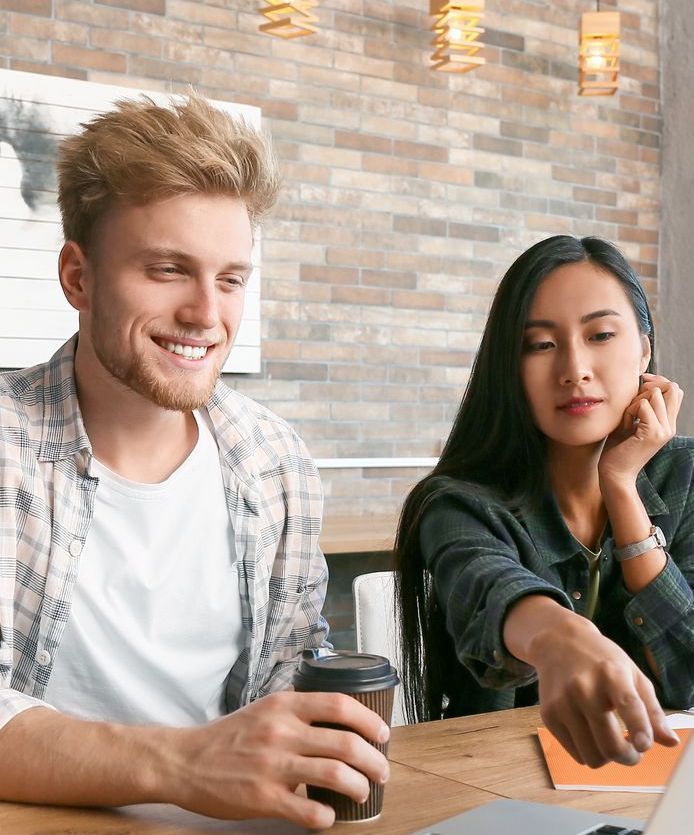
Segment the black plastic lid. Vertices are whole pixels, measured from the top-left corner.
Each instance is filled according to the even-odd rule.
[[[325,649],[303,650],[301,659],[293,678],[294,688],[298,691],[342,692],[346,693],[378,691],[396,685],[400,682],[396,671],[391,665],[388,659],[380,655]]]

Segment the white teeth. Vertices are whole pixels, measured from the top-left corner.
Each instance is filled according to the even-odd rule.
[[[167,342],[162,345],[170,352],[182,356],[187,359],[199,360],[205,357],[208,349],[206,346],[196,347],[169,342]]]

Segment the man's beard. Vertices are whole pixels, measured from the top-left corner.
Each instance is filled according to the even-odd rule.
[[[93,347],[97,357],[105,369],[121,383],[160,407],[168,410],[188,412],[203,406],[209,401],[220,374],[225,357],[218,362],[213,370],[209,370],[204,385],[193,385],[189,375],[183,370],[173,369],[175,376],[171,379],[164,378],[162,372],[158,373],[153,362],[147,362],[147,358],[140,355],[125,357],[110,345],[107,339],[102,338],[104,333],[114,332],[108,326],[108,316],[99,315],[95,306],[93,313],[91,333]]]

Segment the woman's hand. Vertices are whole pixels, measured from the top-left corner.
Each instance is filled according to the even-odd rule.
[[[619,646],[607,638],[589,621],[542,594],[533,594],[522,598],[511,607],[506,617],[503,634],[505,646],[512,654],[535,668],[538,678],[540,708],[543,722],[572,756],[580,763],[597,768],[610,760],[631,766],[640,760],[640,755],[656,741],[668,746],[677,744],[678,738],[669,727],[651,682]]]
[[[676,433],[676,421],[683,398],[683,392],[676,383],[660,375],[643,374],[643,384],[638,393],[625,411],[622,424],[607,439],[598,464],[599,475],[602,484],[635,484],[637,475],[645,465]]]
[[[549,729],[577,761],[595,768],[611,761],[632,765],[638,762],[642,753],[651,747],[654,740],[668,746],[677,745],[678,738],[669,728],[651,682],[619,646],[605,637],[589,622],[575,615],[574,628],[565,629],[561,636],[550,636],[535,647],[536,652],[543,645],[536,662],[542,718]]]

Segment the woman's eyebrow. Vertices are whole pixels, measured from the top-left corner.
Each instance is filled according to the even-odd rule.
[[[585,315],[579,320],[584,324],[594,319],[609,316],[616,316],[620,317],[622,315],[620,313],[612,309],[603,309]]]
[[[580,323],[585,324],[595,319],[610,316],[621,316],[620,313],[612,309],[602,309],[586,314],[580,318]],[[533,320],[528,320],[525,325],[525,329],[534,328],[556,328],[558,324],[554,321],[546,319],[535,319]]]

